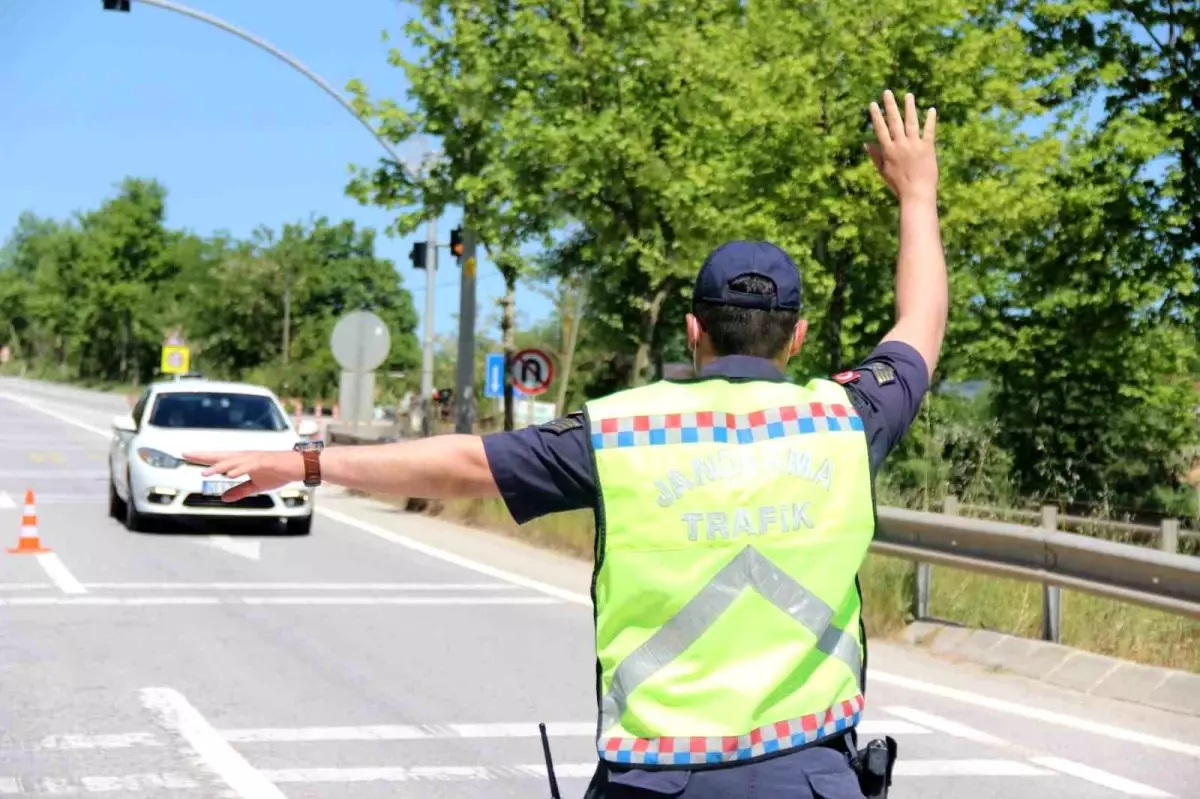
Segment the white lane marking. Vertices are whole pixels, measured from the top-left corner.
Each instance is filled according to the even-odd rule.
[[[190,789],[201,788],[200,784],[185,774],[176,773],[151,774],[135,774],[115,776],[85,776],[80,778],[81,785],[87,792],[98,793],[105,793],[119,791],[141,791],[159,789]]]
[[[36,558],[53,582],[66,594],[75,595],[88,593],[84,587],[67,568],[58,555],[52,552],[46,553],[37,553]]]
[[[538,724],[534,722],[521,723],[436,724],[426,725],[380,725],[324,727],[240,729],[223,730],[219,733],[231,743],[288,743],[429,740],[461,738],[530,738],[539,736]],[[858,725],[861,735],[899,734],[925,734],[931,731],[906,722],[877,721]],[[547,723],[547,732],[550,737],[593,737],[596,733],[596,723],[592,721]]]
[[[104,437],[110,437],[112,434],[110,430],[103,430],[47,408],[27,399],[5,392],[0,392],[0,398],[22,405],[57,420]]]
[[[137,606],[180,605],[217,605],[223,603],[219,597],[110,597],[89,596],[72,598],[64,597],[17,597],[0,599],[0,606]]]
[[[908,735],[931,734],[931,730],[906,721],[891,719],[876,719],[872,720],[865,720],[859,723],[856,728],[859,734],[864,736],[883,735]]]
[[[314,512],[338,522],[423,554],[461,567],[482,574],[543,593],[571,603],[590,606],[592,603],[590,597],[510,572],[495,568],[395,533],[372,523],[362,521],[346,514],[319,506],[314,507]]]
[[[559,600],[551,597],[485,597],[481,596],[461,597],[373,596],[359,597],[349,596],[215,597],[170,596],[120,597],[91,595],[84,597],[20,597],[0,598],[0,606],[161,606],[184,605],[315,606],[479,606],[487,605],[502,606],[558,605]]]
[[[1032,707],[963,690],[946,687],[889,673],[872,670],[867,676],[870,680],[940,697],[987,709],[1057,725],[1089,733],[1200,758],[1200,746],[1170,739],[1163,738],[1090,720]]]
[[[539,731],[537,722],[523,723],[421,725],[382,725],[347,727],[274,728],[224,730],[219,733],[228,741],[235,743],[276,743],[428,740],[459,738],[517,738],[538,737]],[[550,737],[595,736],[596,722],[547,723],[547,732]]]
[[[0,795],[18,795],[24,793],[23,787],[17,778],[9,777],[0,777]]]
[[[34,470],[26,469],[24,470],[0,470],[0,478],[44,481],[45,480],[96,480],[107,479],[108,471],[95,469],[89,470],[60,470],[50,469]]]
[[[1034,763],[1131,796],[1150,797],[1170,797],[1173,795],[1155,788],[1130,780],[1072,761],[1055,757],[1037,757],[1029,759]]]
[[[261,542],[251,539],[236,539],[226,535],[213,535],[200,539],[195,539],[198,543],[252,560],[257,561],[261,559]]]
[[[307,768],[264,770],[261,774],[273,783],[323,783],[399,782],[422,781],[485,780],[504,777],[500,769],[483,766],[438,766],[432,767]]]
[[[183,695],[173,689],[164,687],[148,687],[141,690],[142,702],[147,709],[157,714],[165,727],[179,734],[197,754],[204,764],[243,799],[286,799],[285,795],[268,779],[255,769],[228,743],[217,732]]]
[[[38,493],[36,499],[38,505],[57,505],[96,504],[107,501],[107,494],[100,493],[88,494],[48,494]]]
[[[306,768],[263,770],[262,775],[276,783],[339,783],[492,780],[519,777],[545,778],[547,768],[539,764],[499,766],[360,767],[356,768]],[[1054,776],[1055,772],[1018,761],[977,759],[973,760],[936,760],[896,761],[895,776],[917,777],[964,776]],[[555,764],[556,777],[589,779],[596,770],[596,763]]]
[[[295,597],[260,597],[241,597],[239,603],[249,605],[396,605],[451,606],[474,605],[545,605],[558,604],[558,600],[551,597],[417,597],[391,596],[363,597],[329,596]]]
[[[915,724],[923,725],[937,732],[980,743],[1004,746],[1009,744],[1003,739],[934,714],[929,713],[906,707],[889,706],[881,708],[888,713]]]
[[[0,492],[0,510],[6,510],[15,509],[16,505],[12,498],[5,492]]]
[[[252,590],[275,591],[415,591],[419,592],[434,591],[514,591],[518,586],[502,583],[289,583],[218,582],[208,583],[188,583],[91,582],[83,584],[91,590],[206,590],[229,591]],[[13,586],[46,587],[46,584],[7,584]],[[6,584],[0,585],[0,590],[5,590]]]
[[[30,582],[28,583],[0,583],[0,591],[16,591],[39,590],[44,590],[55,586],[51,583],[38,583]]]
[[[143,746],[157,747],[165,744],[150,732],[134,732],[130,733],[93,735],[72,734],[56,735],[43,738],[38,744],[40,748],[54,750],[122,749]]]
[[[895,762],[894,776],[913,777],[965,776],[1053,776],[1056,772],[1038,768],[1027,763],[1011,760],[995,759],[914,760],[906,761],[900,758]]]

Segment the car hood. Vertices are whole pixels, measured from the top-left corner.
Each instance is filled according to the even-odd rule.
[[[291,449],[299,439],[294,431],[275,432],[224,430],[179,430],[155,428],[147,428],[137,437],[136,446],[154,448],[173,456],[179,456],[186,452],[210,452],[244,450],[286,451]]]

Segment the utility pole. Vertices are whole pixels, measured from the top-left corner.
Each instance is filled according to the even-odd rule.
[[[291,268],[285,257],[283,265],[284,283],[283,312],[282,353],[282,363],[285,367],[289,364],[290,344],[291,287]]]
[[[475,338],[477,245],[475,233],[464,224],[460,300],[456,390],[456,433],[469,434],[473,432],[475,417]]]
[[[433,433],[433,418],[434,414],[432,398],[434,370],[435,302],[437,260],[437,240],[436,219],[431,215],[427,223],[427,233],[425,253],[426,291],[424,321],[424,333],[420,404],[422,423],[422,437],[430,437]]]

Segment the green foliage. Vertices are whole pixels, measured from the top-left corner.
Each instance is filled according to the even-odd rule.
[[[347,221],[334,224],[321,217],[308,224],[285,224],[278,238],[264,228],[246,242],[221,234],[206,238],[164,226],[166,190],[154,181],[126,179],[115,196],[93,210],[61,223],[23,214],[0,256],[0,343],[9,343],[15,355],[40,374],[95,383],[134,385],[153,379],[159,370],[161,341],[177,329],[191,346],[193,368],[213,377],[253,380],[292,396],[330,401],[336,397],[339,369],[330,352],[329,338],[338,317],[349,310],[369,308],[386,320],[392,335],[391,356],[381,370],[414,373],[420,359],[415,335],[418,316],[391,263],[375,256],[374,232]],[[291,301],[286,363],[283,354],[285,296]]]
[[[444,155],[415,180],[387,164],[358,175],[350,190],[362,199],[409,209],[400,226],[409,230],[423,210],[461,204],[469,224],[505,263],[521,244],[544,245],[533,273],[583,286],[589,301],[568,388],[572,403],[649,379],[663,362],[691,359],[682,344],[691,278],[707,251],[728,238],[768,238],[786,247],[801,266],[811,334],[793,368],[797,377],[837,370],[868,354],[892,325],[896,208],[863,152],[867,104],[885,88],[916,93],[920,105],[938,107],[942,230],[951,277],[952,311],[935,389],[946,382],[981,381],[991,389],[971,401],[941,393],[929,402],[882,478],[882,487],[922,504],[950,491],[976,501],[1001,501],[1014,494],[1165,510],[1180,505],[1187,454],[1196,443],[1197,314],[1200,122],[1195,9],[1165,0],[932,0],[870,4],[834,0],[804,9],[773,0],[750,5],[707,0],[663,4],[602,0],[598,3],[420,0],[407,31],[411,49],[390,53],[409,80],[409,104],[369,99],[365,85],[351,84],[359,109],[396,142],[437,139]]]

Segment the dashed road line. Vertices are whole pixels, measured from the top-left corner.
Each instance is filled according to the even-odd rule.
[[[975,693],[876,670],[871,670],[869,677],[876,682],[937,696],[970,705],[1088,733],[1200,758],[1200,745],[1160,737],[1061,713]]]
[[[134,732],[129,733],[90,735],[80,734],[68,734],[48,736],[40,741],[38,745],[41,749],[60,750],[124,749],[139,747],[160,747],[166,745],[153,732]]]
[[[14,501],[6,492],[0,491],[0,510],[8,510],[15,509],[16,505]]]
[[[287,799],[274,783],[254,768],[228,743],[217,732],[183,695],[173,689],[164,687],[148,687],[141,690],[142,701],[146,708],[158,715],[166,728],[180,735],[196,753],[205,765],[243,799]]]
[[[1035,757],[1029,759],[1034,763],[1056,771],[1064,773],[1106,788],[1132,796],[1145,797],[1171,797],[1172,795],[1147,785],[1114,775],[1073,761],[1055,757]]]
[[[84,587],[67,568],[58,555],[52,552],[43,552],[36,555],[39,563],[53,582],[66,594],[75,595],[88,593]]]
[[[1015,760],[997,759],[912,760],[907,762],[902,758],[898,758],[894,767],[894,775],[900,777],[934,777],[945,776],[1008,777],[1041,776],[1055,776],[1054,771]]]
[[[1007,746],[1008,742],[1000,738],[937,715],[906,707],[892,706],[881,708],[889,714],[916,724],[931,728],[941,733],[983,744]]]
[[[111,430],[106,430],[81,422],[76,419],[49,409],[42,405],[22,397],[6,392],[0,392],[0,398],[22,405],[51,418],[110,439],[112,435]]]
[[[520,723],[469,723],[429,725],[375,725],[286,728],[234,729],[219,731],[226,741],[240,744],[387,741],[461,739],[529,738],[539,736],[538,724],[534,722]],[[903,735],[928,734],[930,730],[905,721],[877,720],[859,724],[859,735]],[[547,723],[547,733],[551,738],[568,737],[593,737],[596,733],[596,723],[592,721]]]
[[[102,480],[108,478],[108,471],[96,469],[89,470],[73,469],[43,469],[39,470],[21,469],[19,470],[0,470],[0,478],[9,479],[34,480]]]
[[[233,597],[207,596],[164,596],[122,597],[89,595],[84,597],[40,596],[31,597],[27,596],[0,598],[0,606],[24,607],[79,606],[106,607],[119,606],[191,606],[195,605],[292,606],[513,606],[539,606],[559,604],[558,600],[551,597],[534,596],[530,597],[378,596],[287,596],[273,597],[255,596]]]
[[[410,591],[420,592],[439,591],[513,591],[518,587],[505,583],[392,583],[387,582],[373,583],[338,582],[320,583],[292,582],[263,583],[247,582],[176,582],[172,583],[136,582],[87,582],[84,586],[92,590],[205,590],[228,591],[252,590],[275,591]],[[0,583],[0,591],[5,586]]]

